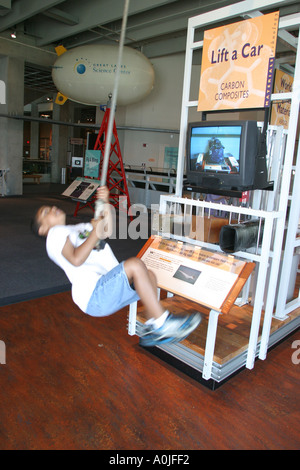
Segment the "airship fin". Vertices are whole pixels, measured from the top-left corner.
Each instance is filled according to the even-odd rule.
[[[58,56],[60,56],[66,52],[67,52],[67,50],[64,46],[60,45],[56,47],[55,50]]]
[[[68,99],[68,97],[59,92],[58,91],[55,102],[56,104],[61,105],[65,104],[65,103]]]

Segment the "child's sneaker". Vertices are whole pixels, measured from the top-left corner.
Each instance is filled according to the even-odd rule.
[[[185,339],[201,322],[202,318],[199,313],[194,313],[194,314],[182,316],[178,315],[169,314],[163,325],[160,328],[154,329],[152,325],[146,326],[144,332],[140,338],[140,342],[141,346],[146,347],[153,347],[162,344],[179,342]]]

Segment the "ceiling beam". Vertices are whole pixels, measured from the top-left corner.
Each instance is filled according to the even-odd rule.
[[[0,0],[0,16],[5,15],[8,13],[11,8],[11,0]]]
[[[79,18],[74,16],[59,9],[55,8],[52,8],[42,13],[44,14],[44,15],[57,21],[59,21],[65,24],[70,25],[75,25],[79,23]]]
[[[11,0],[0,0],[0,8],[7,9],[7,10],[11,9]]]
[[[170,9],[170,5],[163,5],[159,8],[155,8],[145,13],[132,15],[128,18],[126,32],[126,44],[135,47],[140,47],[152,40],[152,39],[164,37],[169,34],[186,32],[189,18],[194,15],[210,10],[214,4],[209,1],[204,1],[200,6],[198,0],[186,0],[183,2],[174,2]],[[87,43],[97,41],[97,33],[99,39],[103,42],[116,42],[119,38],[122,24],[122,20],[120,19],[105,25],[103,32],[100,24],[97,31],[95,27],[90,29],[75,37],[71,38],[64,43],[65,47],[75,47]],[[221,6],[228,4],[228,0],[218,0],[218,5]]]
[[[141,50],[146,57],[151,60],[153,58],[167,56],[180,53],[184,54],[186,51],[186,35],[181,37],[173,38],[164,38],[163,40],[150,43],[142,46]]]
[[[63,39],[71,36],[107,23],[122,19],[124,7],[123,3],[118,0],[101,0],[101,2],[96,2],[93,0],[73,0],[70,6],[66,5],[63,10],[78,17],[80,21],[77,25],[71,26],[67,26],[57,23],[55,27],[51,27],[42,21],[35,25],[35,29],[30,33],[38,37],[44,38],[37,41],[38,45],[43,46],[60,41]],[[173,3],[176,0],[132,0],[130,4],[129,14],[134,15],[154,8]]]
[[[2,54],[6,56],[17,58],[21,58],[30,63],[35,64],[41,65],[47,67],[53,65],[57,57],[56,53],[48,50],[39,48],[29,44],[19,42],[16,40],[12,40],[7,37],[0,37],[0,55]]]
[[[56,6],[65,0],[14,0],[13,7],[11,11],[5,16],[0,19],[0,33],[10,28],[15,26],[15,25],[28,19],[35,15],[44,11],[48,9]]]

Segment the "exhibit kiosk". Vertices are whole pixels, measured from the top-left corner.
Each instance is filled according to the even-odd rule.
[[[242,2],[190,18],[188,25],[176,186],[176,194],[161,195],[157,235],[150,238],[139,255],[156,274],[160,289],[168,294],[161,300],[172,313],[197,310],[203,313],[203,323],[182,343],[157,346],[152,352],[197,379],[214,388],[244,367],[252,369],[257,358],[265,361],[269,349],[300,326],[300,297],[295,288],[299,257],[300,173],[300,150],[296,146],[300,96],[300,57],[298,41],[288,31],[291,27],[300,28],[300,14],[280,17],[277,10],[283,5],[283,1],[247,0]],[[282,37],[296,53],[293,87],[290,92],[276,93],[272,91],[276,44]],[[289,101],[289,122],[287,126],[268,124],[273,103]],[[129,313],[129,335],[141,335],[145,319],[142,305],[132,304]],[[202,61],[199,99],[191,100],[191,85],[193,77],[193,54],[202,49]],[[266,111],[264,123],[245,122],[242,111],[256,108]],[[199,110],[199,119],[191,121],[190,112]],[[232,74],[243,71],[243,79]],[[204,31],[204,40],[199,40],[200,30]],[[187,184],[183,184],[183,174],[187,175]],[[214,28],[220,22],[226,26]],[[223,113],[221,121],[216,112]]]

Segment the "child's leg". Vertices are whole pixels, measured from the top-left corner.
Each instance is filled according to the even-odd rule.
[[[156,280],[154,274],[148,270],[142,261],[137,258],[131,258],[124,262],[124,269],[130,283],[134,284],[135,289],[146,309],[147,316],[150,321],[146,322],[146,327],[140,340],[140,344],[145,347],[152,347],[160,344],[181,341],[187,337],[201,322],[201,316],[198,312],[191,315],[174,315],[164,310],[157,298],[157,293]]]
[[[130,284],[133,283],[135,289],[146,309],[148,319],[152,318],[156,319],[160,317],[164,312],[164,310],[157,298],[157,287],[155,275],[147,269],[145,265],[140,259],[136,258],[130,258],[124,262],[124,268]]]

